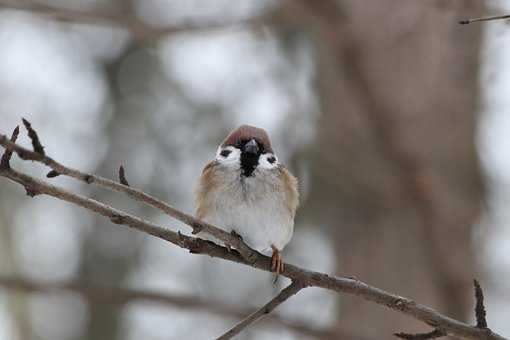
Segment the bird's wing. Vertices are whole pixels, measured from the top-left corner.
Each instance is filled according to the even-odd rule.
[[[213,160],[207,164],[204,168],[200,177],[199,182],[195,190],[196,212],[196,216],[200,219],[204,218],[205,211],[207,211],[208,206],[211,202],[208,200],[207,196],[213,186],[213,182],[214,170],[218,163],[217,161]]]
[[[294,217],[296,211],[299,204],[299,199],[298,182],[297,178],[288,171],[285,166],[281,165],[278,168],[282,175],[282,179],[284,183],[285,193],[285,203],[292,217]]]

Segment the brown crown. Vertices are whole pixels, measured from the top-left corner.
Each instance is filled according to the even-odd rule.
[[[242,125],[236,129],[231,132],[227,137],[222,144],[222,146],[230,146],[239,147],[242,143],[250,140],[255,139],[262,148],[263,153],[269,152],[273,152],[269,138],[267,132],[263,129],[248,125]]]

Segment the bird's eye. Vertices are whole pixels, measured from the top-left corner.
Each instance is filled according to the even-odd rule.
[[[220,153],[221,156],[223,157],[227,157],[232,151],[230,150],[224,149],[226,150],[222,150]]]
[[[275,163],[276,161],[276,160],[275,156],[272,156],[268,158],[267,161],[271,164]]]

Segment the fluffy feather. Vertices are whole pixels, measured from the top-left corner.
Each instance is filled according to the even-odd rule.
[[[216,160],[207,164],[203,171],[196,190],[197,217],[229,232],[234,231],[242,236],[243,240],[251,247],[266,254],[270,254],[273,246],[281,251],[292,238],[295,213],[298,205],[299,197],[296,178],[281,164],[272,165],[266,161],[272,154],[262,154],[258,165],[251,176],[243,176],[239,160],[239,150],[224,142],[219,148],[218,155],[224,147],[229,147],[232,152],[228,159]],[[243,139],[254,138],[253,134],[243,135]],[[210,235],[199,235],[217,242]],[[267,139],[266,151],[270,148],[269,139]],[[237,138],[235,134],[233,140]]]

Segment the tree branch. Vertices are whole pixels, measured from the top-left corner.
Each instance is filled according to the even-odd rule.
[[[32,195],[45,194],[77,205],[106,217],[114,223],[127,226],[168,241],[193,253],[207,255],[242,264],[270,272],[270,258],[252,250],[255,257],[254,261],[248,261],[236,251],[231,251],[212,242],[181,234],[165,228],[123,211],[112,207],[96,200],[72,193],[64,189],[49,184],[6,167],[0,165],[0,175],[24,186],[28,193]],[[340,277],[333,277],[323,273],[309,271],[290,264],[285,264],[284,271],[280,274],[298,283],[303,287],[319,287],[339,293],[344,293],[354,295],[412,317],[446,334],[460,338],[478,340],[504,340],[505,338],[487,329],[478,328],[445,316],[431,308],[421,305],[410,299],[390,293],[355,279]],[[59,173],[63,174],[116,191],[128,193],[132,197],[139,201],[158,208],[189,225],[195,230],[203,226],[214,232],[221,230],[195,219],[144,193],[110,180],[84,173],[65,167],[46,156],[28,150],[12,142],[4,135],[0,134],[0,145],[13,150],[23,159],[34,160],[45,164]]]
[[[296,294],[303,288],[302,284],[298,281],[293,281],[291,284],[281,291],[278,295],[265,305],[255,312],[251,314],[221,336],[216,339],[219,340],[227,340],[232,338],[237,335],[249,326],[257,321],[274,310],[278,306],[287,300],[287,299]]]
[[[79,180],[88,184],[93,184],[97,186],[126,194],[140,202],[153,207],[161,211],[167,215],[184,223],[192,228],[192,233],[196,234],[203,231],[226,243],[240,252],[244,258],[251,262],[257,258],[257,252],[248,247],[240,238],[229,233],[210,224],[206,223],[176,209],[164,202],[139,190],[133,188],[129,186],[98,176],[81,172],[77,170],[66,167],[45,155],[22,147],[12,142],[4,135],[0,135],[0,144],[8,150],[16,152],[21,159],[36,161],[46,165],[53,170],[48,173],[47,177],[55,177],[55,175],[65,175]]]
[[[137,17],[126,13],[120,14],[109,11],[99,10],[80,10],[58,7],[40,3],[25,3],[18,1],[0,1],[0,6],[7,9],[20,10],[40,15],[46,16],[58,21],[84,23],[117,27],[128,31],[135,40],[140,41],[145,41],[156,40],[170,34],[185,32],[221,29],[250,25],[256,23],[260,23],[260,18],[246,18],[235,21],[228,22],[220,21],[212,21],[204,23],[195,23],[171,25],[160,27],[148,24],[141,20]]]

